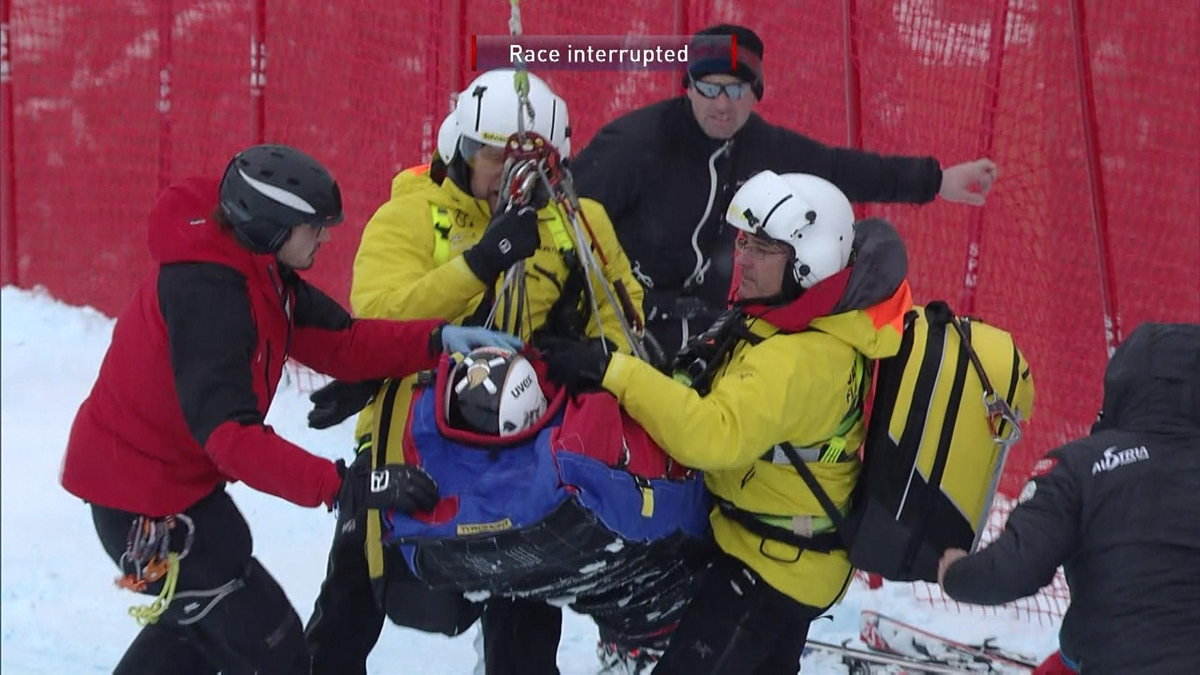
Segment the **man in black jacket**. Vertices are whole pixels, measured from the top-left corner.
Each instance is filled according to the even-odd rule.
[[[1200,488],[1200,324],[1146,324],[1141,325],[1115,352],[1106,371],[1102,413],[1089,436],[1053,450],[1036,465],[1003,532],[989,547],[971,555],[957,548],[945,551],[939,569],[939,581],[947,595],[962,602],[993,605],[1030,595],[1053,580],[1056,568],[1062,564],[1073,597],[1059,633],[1063,662],[1082,673],[1123,673],[1188,674],[1200,672]]]
[[[724,223],[724,212],[734,192],[747,178],[763,170],[817,175],[835,184],[854,202],[928,202],[938,195],[948,200],[980,205],[995,178],[996,166],[990,159],[980,159],[943,169],[933,157],[884,156],[857,150],[831,147],[762,119],[752,111],[764,93],[762,67],[763,41],[751,30],[741,26],[717,25],[698,32],[690,47],[684,95],[633,111],[604,126],[571,164],[579,194],[603,203],[646,294],[644,306],[647,325],[670,359],[691,336],[708,327],[726,305],[731,280],[734,231]],[[731,36],[736,36],[737,68],[732,67]]]

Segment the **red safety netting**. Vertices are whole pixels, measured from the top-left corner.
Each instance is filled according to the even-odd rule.
[[[766,94],[758,109],[765,117],[827,142],[898,154],[933,154],[946,165],[987,154],[1000,164],[1000,179],[984,209],[940,202],[925,206],[864,206],[860,213],[885,216],[899,225],[910,247],[912,281],[919,302],[939,298],[1012,331],[1032,365],[1037,386],[1036,412],[1026,438],[1010,459],[1000,490],[1012,498],[1036,458],[1055,445],[1085,433],[1097,409],[1108,347],[1144,320],[1200,322],[1200,84],[1200,4],[1171,0],[1119,3],[1094,0],[1036,3],[1007,0],[848,0],[838,3],[742,3],[665,0],[583,3],[526,0],[520,4],[525,34],[686,34],[711,23],[729,21],[753,26],[763,38]],[[217,175],[235,149],[257,142],[283,142],[304,148],[329,165],[341,182],[348,214],[311,276],[336,297],[346,299],[358,235],[400,168],[425,161],[452,93],[470,80],[470,36],[508,33],[508,1],[295,3],[278,0],[7,0],[0,4],[4,36],[0,78],[3,283],[46,286],[58,298],[116,313],[149,267],[143,220],[155,195],[166,183],[191,174]],[[576,152],[601,125],[620,113],[680,92],[679,72],[553,71],[544,76],[570,104]]]

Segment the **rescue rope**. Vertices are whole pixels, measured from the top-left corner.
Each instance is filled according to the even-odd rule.
[[[520,335],[522,324],[528,319],[527,325],[532,323],[531,309],[526,297],[526,272],[524,260],[519,260],[506,271],[497,301],[493,305],[485,325],[490,326],[495,325],[495,317],[500,304],[504,305],[502,328],[514,334]],[[527,177],[533,165],[531,160],[520,160],[507,151],[510,144],[506,144],[505,160],[501,182],[502,208],[507,211],[526,202],[532,191]],[[532,125],[535,113],[528,99],[530,89],[528,71],[522,58],[519,54],[514,64],[513,87],[517,97],[516,119],[517,123],[517,145],[524,148],[529,142],[525,121],[527,114]],[[519,0],[510,0],[510,14],[508,25],[510,36],[516,38],[522,34]],[[513,304],[516,309],[516,316],[512,316]]]
[[[518,55],[516,60],[514,78],[514,88],[518,97],[518,136],[522,142],[526,140],[525,136],[524,119],[520,114],[520,109],[524,108],[532,123],[534,116],[534,111],[528,100],[528,94],[530,89],[528,73],[523,57]],[[508,24],[511,37],[519,37],[522,33],[522,28],[519,4],[519,0],[510,0],[510,16]]]
[[[176,585],[178,579],[180,554],[171,551],[166,562],[166,578],[162,590],[154,601],[146,605],[135,605],[128,608],[128,613],[137,623],[141,627],[157,622],[160,617],[167,609],[174,597]]]
[[[651,351],[640,312],[621,280],[609,281],[605,273],[608,259],[582,209],[569,171],[555,147],[546,139],[526,129],[525,114],[533,125],[535,112],[529,100],[529,71],[519,54],[514,64],[514,89],[518,98],[517,133],[506,143],[501,196],[505,210],[533,203],[538,186],[542,187],[549,199],[566,217],[579,262],[583,269],[586,293],[591,312],[603,335],[603,326],[599,309],[597,285],[613,308],[621,331],[635,356],[653,363],[659,355],[658,350]],[[516,333],[530,309],[526,300],[525,263],[522,259],[507,270],[499,294],[505,304],[502,328]],[[508,24],[510,36],[515,38],[522,34],[519,0],[509,0],[510,14]],[[499,300],[493,306],[485,325],[494,326]],[[509,310],[514,303],[518,310],[514,325]],[[602,341],[607,353],[607,342]]]

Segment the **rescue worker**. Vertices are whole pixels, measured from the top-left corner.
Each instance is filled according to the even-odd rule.
[[[343,308],[301,277],[344,214],[339,186],[321,163],[292,147],[260,144],[234,155],[220,180],[196,177],[171,186],[161,194],[149,216],[149,246],[157,263],[119,316],[97,380],[73,421],[60,481],[66,490],[90,503],[94,525],[106,552],[125,574],[121,585],[160,598],[135,613],[143,627],[115,669],[118,674],[308,673],[308,661],[299,618],[279,585],[255,557],[248,525],[224,487],[234,480],[302,506],[338,505],[345,514],[367,506],[410,511],[429,507],[438,500],[436,485],[418,468],[395,463],[376,468],[369,491],[366,472],[347,472],[345,465],[312,454],[276,435],[264,421],[288,357],[325,373],[354,378],[403,376],[431,366],[444,348],[463,349],[481,345],[516,346],[520,340],[481,329],[450,326],[439,320],[406,321],[353,320]]]
[[[789,448],[800,456],[838,507],[846,509],[861,468],[855,452],[865,434],[861,409],[869,379],[869,360],[895,355],[899,348],[904,314],[911,306],[905,249],[895,230],[881,219],[855,223],[850,201],[832,184],[817,176],[764,171],[751,178],[733,197],[725,214],[727,222],[737,229],[735,299],[731,308],[678,355],[673,378],[640,361],[577,344],[548,355],[548,374],[576,392],[599,386],[614,394],[627,412],[677,461],[701,471],[716,504],[710,518],[719,553],[655,669],[656,675],[797,673],[809,624],[842,596],[853,574],[849,559],[823,509],[787,457]]]
[[[503,209],[504,144],[518,129],[518,101],[511,68],[484,72],[456,97],[456,107],[439,130],[439,153],[428,170],[407,170],[394,177],[391,197],[367,223],[354,265],[350,304],[359,316],[386,318],[436,317],[464,324],[481,324],[495,307],[498,324],[527,339],[546,333],[566,338],[604,338],[624,352],[632,348],[617,319],[617,309],[601,299],[597,318],[583,299],[584,276],[565,213],[551,202]],[[314,673],[360,674],[382,628],[384,610],[376,606],[376,594],[392,619],[404,625],[452,635],[468,628],[479,615],[480,608],[462,600],[461,594],[430,592],[413,579],[398,552],[380,549],[378,514],[373,512],[347,536],[341,526],[331,549],[329,569],[306,634],[314,657]],[[557,673],[556,658],[561,610],[544,602],[490,598],[483,613],[484,655],[487,675]],[[544,136],[565,159],[570,153],[567,106],[538,76],[529,73],[528,99],[534,115],[525,112],[524,129]],[[622,282],[639,309],[643,295],[601,205],[585,198],[580,205],[596,239],[590,243],[607,255],[603,280],[593,278],[592,284]],[[385,415],[400,437],[412,388],[407,381],[399,388],[403,394],[385,410],[379,400],[360,414],[357,432],[360,442],[359,462],[369,462],[380,451],[371,447],[374,428]],[[325,426],[353,414],[377,388],[334,383],[332,390],[314,393],[316,424]],[[508,269],[521,260],[525,263],[525,307],[499,293]],[[390,461],[400,461],[400,443],[385,449]]]

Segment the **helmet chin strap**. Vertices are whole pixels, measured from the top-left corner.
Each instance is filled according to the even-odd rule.
[[[802,266],[801,270],[797,271],[796,253],[793,251],[789,257],[788,263],[785,267],[780,291],[779,295],[786,303],[796,299],[803,293],[804,289],[797,278],[798,273],[807,273],[807,266]]]
[[[456,151],[451,161],[446,168],[446,175],[459,189],[468,194],[471,194],[471,168],[463,156],[462,151]]]

